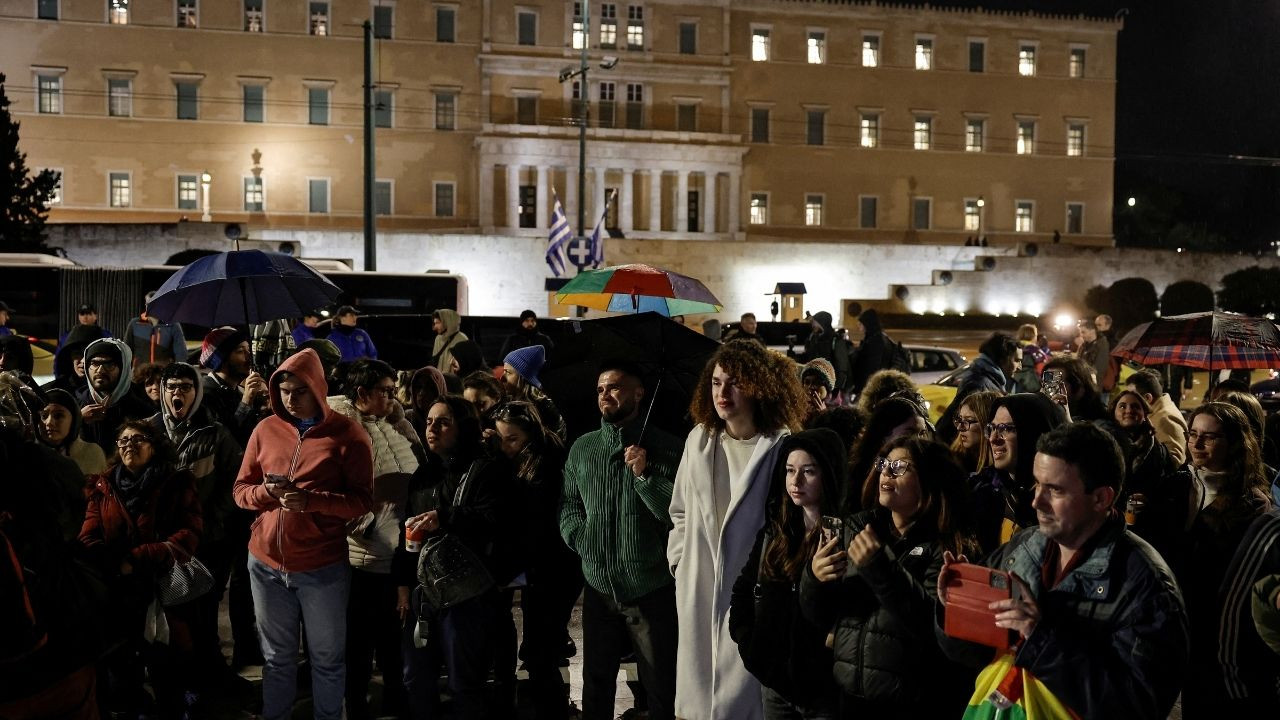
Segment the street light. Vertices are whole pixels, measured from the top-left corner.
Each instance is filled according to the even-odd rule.
[[[588,72],[590,68],[588,53],[590,42],[589,11],[590,4],[585,2],[580,4],[582,9],[582,45],[579,67],[566,66],[559,71],[558,82],[563,83],[580,77],[580,98],[581,116],[577,118],[579,125],[579,150],[577,204],[578,237],[586,237],[585,220],[585,165],[586,131],[589,119]],[[599,66],[603,70],[613,69],[619,62],[618,56],[604,56]]]
[[[203,210],[201,218],[202,222],[211,222],[210,205],[210,188],[212,177],[207,170],[201,173],[200,179],[202,188],[202,206]]]
[[[978,210],[978,227],[977,231],[978,243],[981,244],[983,237],[983,223],[985,212],[985,201],[984,197],[980,195],[976,203]]]
[[[1137,202],[1135,197],[1131,196],[1127,200],[1128,207],[1135,207]]]

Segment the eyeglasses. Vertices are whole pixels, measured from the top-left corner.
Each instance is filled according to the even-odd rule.
[[[1220,433],[1202,432],[1191,430],[1186,435],[1187,439],[1190,444],[1194,444],[1203,439],[1206,444],[1219,442],[1224,439],[1224,435]]]
[[[189,383],[166,384],[163,389],[167,392],[173,393],[175,392],[184,393],[192,391],[195,387],[193,383]]]
[[[877,472],[887,474],[893,478],[902,477],[914,464],[902,459],[892,460],[883,457],[879,457],[875,459],[874,468]]]
[[[146,444],[151,444],[151,439],[142,435],[133,435],[126,437],[121,437],[115,443],[118,448],[123,449],[132,446],[136,448]]]
[[[1009,423],[988,423],[985,427],[986,434],[989,436],[994,435],[1002,440],[1008,434],[1016,434],[1017,429],[1015,424]]]
[[[394,396],[396,390],[394,385],[389,386],[375,386],[367,391],[371,394],[375,394],[380,393],[389,398]]]
[[[88,367],[93,368],[100,368],[117,367],[121,364],[111,359],[93,359],[88,362]]]
[[[968,431],[969,428],[974,425],[980,424],[980,421],[976,418],[965,418],[957,416],[953,418],[953,424],[956,429],[963,431]]]

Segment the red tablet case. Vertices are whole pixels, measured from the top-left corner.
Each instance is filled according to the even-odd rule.
[[[965,563],[950,565],[951,576],[946,585],[946,601],[944,621],[944,631],[947,636],[970,641],[1000,649],[1012,647],[1011,631],[994,625],[996,612],[988,608],[989,603],[1011,597],[1012,583],[1007,573],[982,566]]]

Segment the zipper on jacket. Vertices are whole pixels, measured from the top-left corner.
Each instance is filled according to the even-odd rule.
[[[281,515],[281,520],[276,527],[276,539],[280,557],[281,573],[288,573],[285,561],[285,552],[283,542],[283,537],[284,515]],[[291,480],[294,480],[294,473],[306,432],[310,432],[310,427],[300,433],[294,453],[289,465],[288,476]],[[281,507],[280,512],[291,512]],[[296,486],[296,480],[293,484]]]

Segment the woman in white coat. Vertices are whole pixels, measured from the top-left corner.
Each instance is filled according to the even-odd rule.
[[[666,553],[675,579],[678,620],[675,715],[685,720],[759,720],[763,714],[760,684],[745,668],[729,629],[730,594],[763,524],[773,468],[782,439],[802,423],[805,397],[792,362],[752,341],[740,340],[722,345],[703,371],[689,411],[697,424],[688,437],[675,480],[670,513],[673,524]]]

